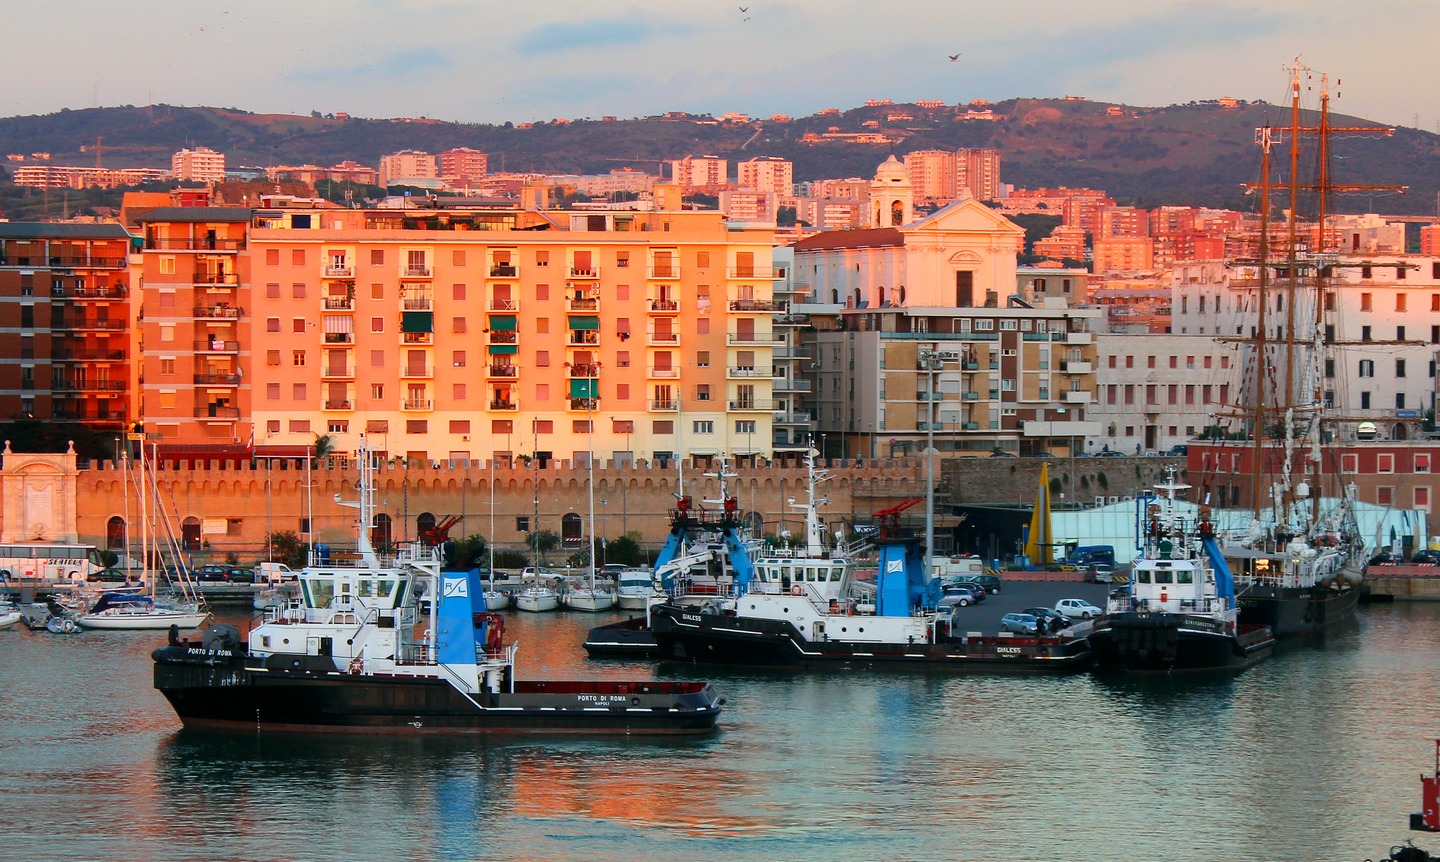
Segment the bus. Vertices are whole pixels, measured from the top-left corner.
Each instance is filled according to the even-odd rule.
[[[0,581],[36,580],[48,582],[71,582],[82,583],[104,569],[101,553],[95,546],[69,543],[22,542],[18,543],[0,543]]]

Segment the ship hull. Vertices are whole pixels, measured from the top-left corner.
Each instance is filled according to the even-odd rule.
[[[651,610],[651,628],[661,660],[731,665],[805,669],[823,669],[841,666],[864,666],[966,672],[1071,672],[1087,668],[1092,657],[1085,638],[1035,637],[944,638],[934,643],[885,643],[832,640],[809,641],[789,622],[730,616],[662,605]]]
[[[1318,634],[1353,623],[1361,589],[1352,585],[1338,588],[1322,585],[1313,588],[1283,587],[1253,584],[1237,596],[1240,623],[1245,624],[1270,626],[1276,637],[1285,638]]]
[[[583,645],[590,657],[644,657],[656,655],[657,649],[656,641],[644,617],[634,617],[626,620],[592,628]]]
[[[721,704],[709,683],[669,682],[586,682],[540,681],[506,683],[501,693],[464,694],[441,677],[342,673],[320,657],[269,669],[256,659],[180,647],[167,647],[154,651],[154,686],[168,699],[185,727],[200,728],[378,734],[472,734],[476,733],[619,734],[669,735],[707,733],[715,727]]]
[[[1209,670],[1241,670],[1269,656],[1275,646],[1275,637],[1268,627],[1241,625],[1237,632],[1231,632],[1225,624],[1207,617],[1174,613],[1127,612],[1107,615],[1098,618],[1089,637],[1098,667],[1143,672],[1204,671]]]

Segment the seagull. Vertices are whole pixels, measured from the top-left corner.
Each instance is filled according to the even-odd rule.
[[[958,53],[954,55],[948,55],[950,62],[956,62],[961,55]]]
[[[748,7],[744,6],[738,6],[739,10],[743,13],[748,12]]]

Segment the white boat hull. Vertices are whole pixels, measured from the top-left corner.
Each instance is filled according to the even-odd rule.
[[[510,607],[511,603],[511,597],[504,592],[486,590],[484,595],[487,611],[497,611]]]
[[[617,603],[619,608],[629,610],[642,610],[646,608],[649,602],[651,594],[627,594],[623,593],[618,596]]]
[[[515,605],[519,610],[533,612],[543,612],[552,611],[558,608],[560,602],[558,594],[552,593],[520,593],[514,597]]]
[[[613,593],[597,590],[576,590],[566,594],[564,598],[565,605],[572,610],[591,612],[596,612],[613,608],[616,603],[616,597]]]
[[[105,611],[97,614],[85,614],[80,616],[77,621],[82,628],[101,630],[165,630],[173,626],[183,629],[197,628],[203,625],[210,617],[209,612],[201,611],[161,611],[134,613]]]
[[[22,613],[18,610],[11,610],[0,612],[0,629],[6,629],[18,623],[22,618]]]

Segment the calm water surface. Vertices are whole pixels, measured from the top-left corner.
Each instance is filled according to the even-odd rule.
[[[658,676],[712,678],[729,702],[716,736],[685,741],[371,739],[185,733],[150,681],[149,653],[164,633],[100,633],[58,636],[15,629],[0,632],[0,788],[7,831],[0,860],[380,859],[589,860],[677,859],[734,860],[1356,860],[1379,856],[1403,838],[1440,730],[1440,607],[1401,604],[1361,609],[1359,627],[1319,646],[1291,647],[1240,676],[1139,679],[1124,676],[1016,677],[718,672],[661,666]],[[658,674],[650,663],[588,661],[579,645],[590,625],[609,616],[511,614],[508,632],[521,642],[520,673],[533,678],[642,678]]]

